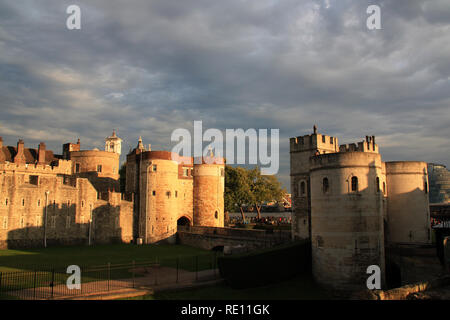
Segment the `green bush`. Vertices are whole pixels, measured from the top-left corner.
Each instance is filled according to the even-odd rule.
[[[289,279],[301,273],[311,272],[311,255],[310,250],[311,246],[309,241],[302,241],[291,244],[243,254],[228,256],[218,258],[218,264],[221,276],[225,279],[226,283],[235,289],[239,289],[248,288],[266,285]]]

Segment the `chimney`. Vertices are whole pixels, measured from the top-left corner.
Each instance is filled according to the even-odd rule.
[[[17,154],[16,154],[14,159],[14,163],[19,164],[25,164],[26,162],[25,156],[24,153],[24,141],[21,139],[20,139],[17,144]]]
[[[38,164],[45,164],[46,146],[44,142],[42,142],[39,144],[38,151]]]

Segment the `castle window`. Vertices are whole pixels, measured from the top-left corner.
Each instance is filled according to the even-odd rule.
[[[325,143],[326,141],[326,137],[324,136],[322,136],[322,142]]]
[[[178,193],[179,192],[175,191],[175,195],[176,199],[178,195]]]
[[[166,195],[169,199],[171,195],[171,193],[172,192],[168,191],[167,190]]]
[[[330,137],[330,144],[333,144],[334,143],[333,138],[334,137]]]
[[[319,248],[323,247],[324,243],[324,241],[322,237],[321,236],[317,236],[316,241],[317,239],[317,247]]]
[[[8,227],[8,217],[4,217],[3,220],[3,229],[5,229],[5,231]]]
[[[376,190],[379,194],[380,190],[380,180],[378,176],[376,179]]]
[[[324,178],[323,179],[323,193],[326,194],[329,192],[329,181],[327,177],[326,177]]]
[[[80,165],[81,164],[77,163],[75,165],[75,172],[78,173],[80,172]]]
[[[351,189],[353,192],[357,192],[358,190],[358,178],[354,176],[351,179]]]
[[[301,181],[300,184],[300,188],[299,192],[300,194],[298,195],[302,196],[305,196],[306,192],[306,186],[305,181]]]
[[[156,191],[154,189],[152,192],[153,197],[154,196],[156,195]]]
[[[187,177],[189,174],[189,169],[185,168],[183,168],[183,176]]]
[[[190,176],[193,176],[193,169],[191,169],[190,172]]]
[[[215,219],[218,219],[218,211],[215,211]]]
[[[152,171],[155,172],[157,172],[157,165],[153,165],[152,167]]]
[[[82,199],[81,203],[81,207],[84,207],[84,201]]]
[[[25,206],[25,199],[22,199],[22,206]]]
[[[8,198],[6,198],[5,200],[5,204],[7,207],[8,203]]]
[[[38,185],[39,177],[40,176],[34,175],[30,175],[29,178],[29,183],[34,185]]]
[[[427,195],[428,191],[428,184],[425,180],[424,185],[424,191]]]
[[[383,194],[386,195],[386,184],[387,183],[383,182]]]
[[[37,205],[39,208],[40,204],[40,199],[38,199]]]
[[[97,165],[97,172],[100,173],[102,172],[102,165]]]

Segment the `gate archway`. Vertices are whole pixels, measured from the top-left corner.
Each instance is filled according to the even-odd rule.
[[[190,226],[191,224],[191,222],[187,217],[183,216],[184,217],[180,217],[177,221],[177,226]]]

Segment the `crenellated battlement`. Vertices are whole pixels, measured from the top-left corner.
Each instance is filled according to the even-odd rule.
[[[366,136],[366,140],[357,143],[345,144],[339,146],[339,152],[364,152],[375,153],[379,153],[378,145],[375,142],[375,136]]]
[[[301,136],[290,138],[290,152],[298,152],[314,150],[319,149],[324,149],[329,151],[327,152],[338,152],[338,138],[330,136],[317,133],[314,134]]]
[[[38,173],[47,174],[63,174],[70,175],[72,171],[72,160],[64,160],[58,159],[58,165],[34,164],[28,164],[8,162],[0,163],[0,171],[22,171],[28,173],[33,173],[40,174]]]

